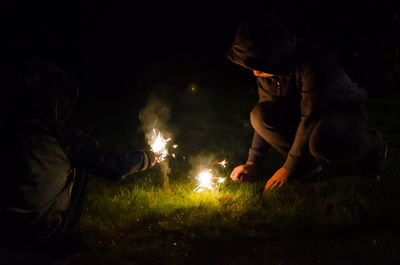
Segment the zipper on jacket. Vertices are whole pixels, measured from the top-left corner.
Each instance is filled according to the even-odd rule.
[[[281,94],[281,86],[278,78],[274,78],[276,83],[276,85],[278,92],[279,97]]]

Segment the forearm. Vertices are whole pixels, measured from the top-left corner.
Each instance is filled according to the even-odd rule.
[[[75,154],[72,160],[73,166],[87,170],[87,171],[99,176],[114,179],[120,179],[127,175],[132,174],[147,169],[151,166],[151,160],[146,151],[139,151],[128,153],[110,151],[99,149],[94,151],[83,151]]]
[[[288,153],[288,155],[283,167],[290,172],[296,171],[299,165],[302,161],[306,152],[308,152],[310,136],[320,116],[325,103],[326,95],[322,91],[321,85],[318,85],[318,80],[316,73],[317,69],[312,65],[306,62],[303,66],[301,77],[302,85],[301,90],[300,113],[301,116],[293,143]]]
[[[147,169],[147,168],[151,167],[152,160],[150,152],[145,151],[136,151],[127,153],[121,152],[117,152],[106,150],[100,147],[94,139],[79,131],[69,138],[69,145],[66,147],[69,158],[73,167],[83,169],[96,175],[114,179],[121,179],[123,176]]]
[[[309,139],[313,129],[315,126],[316,122],[314,121],[306,125],[303,120],[299,125],[297,130],[296,135],[291,148],[288,153],[288,155],[283,167],[290,172],[296,171],[299,165],[302,161],[304,157],[304,153],[307,151],[308,147]]]
[[[247,162],[257,163],[261,161],[265,155],[265,154],[270,146],[257,132],[254,132],[251,148],[249,149],[249,153],[248,157]]]

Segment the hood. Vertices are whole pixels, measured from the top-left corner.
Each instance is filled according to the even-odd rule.
[[[296,48],[297,41],[295,35],[289,31],[285,24],[279,19],[271,16],[265,19],[255,18],[244,20],[238,28],[233,42],[231,48],[227,54],[227,56],[232,62],[252,70],[258,70],[263,72],[272,74],[283,75],[287,72]]]
[[[19,86],[18,88],[19,92],[18,101],[23,105],[19,107],[20,116],[27,118],[38,118],[50,121],[55,121],[62,122],[67,120],[71,112],[79,94],[79,89],[76,83],[62,70],[57,66],[47,62],[35,61],[27,64],[23,72],[20,76]]]

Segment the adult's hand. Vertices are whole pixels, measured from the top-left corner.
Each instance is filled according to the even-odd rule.
[[[149,161],[149,165],[148,168],[150,168],[154,166],[158,160],[158,157],[154,152],[150,151],[143,151],[145,152],[147,156]]]
[[[248,162],[245,164],[243,164],[236,167],[231,173],[230,177],[233,181],[238,182],[242,182],[248,180],[248,179],[256,176],[257,172],[256,164],[253,162]]]
[[[264,192],[270,190],[281,187],[284,183],[286,183],[289,177],[290,173],[289,171],[282,167],[274,173],[274,174],[268,181],[265,186],[264,191]]]

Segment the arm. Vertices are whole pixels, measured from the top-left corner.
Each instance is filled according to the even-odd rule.
[[[300,72],[301,90],[301,100],[300,104],[301,116],[300,122],[297,129],[295,138],[286,160],[283,166],[290,173],[295,172],[303,157],[304,152],[307,151],[310,135],[318,120],[318,116],[320,115],[324,102],[321,91],[317,84],[319,83],[318,76],[314,67],[309,63],[304,63]]]
[[[72,167],[81,168],[96,175],[117,180],[134,173],[145,170],[151,167],[155,164],[156,158],[153,152],[149,151],[119,152],[105,150],[98,145],[96,141],[79,131],[75,131],[73,139],[68,147],[68,152]]]
[[[279,187],[285,183],[291,174],[297,170],[303,158],[303,155],[307,149],[311,133],[317,122],[323,106],[324,106],[324,98],[320,95],[322,94],[317,85],[318,81],[318,76],[314,67],[308,63],[304,63],[299,75],[301,83],[301,100],[300,104],[301,114],[301,118],[297,129],[295,138],[286,160],[282,168],[278,169],[272,177],[268,181],[265,187],[264,191]]]
[[[256,132],[254,132],[254,134],[251,147],[249,150],[249,154],[247,162],[259,163],[261,161],[269,147],[269,144]]]
[[[252,145],[249,151],[248,159],[246,163],[238,166],[233,170],[230,176],[232,180],[236,182],[240,182],[244,181],[249,178],[253,177],[257,175],[257,164],[261,161],[269,147],[269,144],[255,131],[253,138]]]

